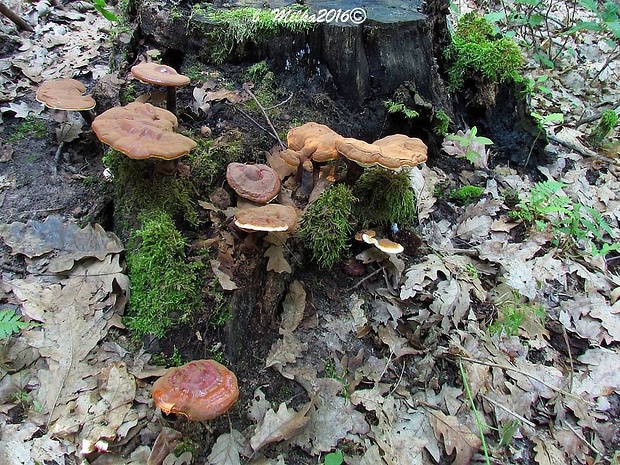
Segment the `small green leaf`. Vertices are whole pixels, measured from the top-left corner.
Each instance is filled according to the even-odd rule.
[[[341,465],[343,462],[343,458],[344,460],[343,454],[341,450],[337,450],[334,452],[330,453],[325,456],[324,465]]]
[[[27,327],[28,323],[21,320],[21,315],[16,314],[14,310],[0,310],[0,339],[4,339],[13,334],[18,332],[22,329]]]

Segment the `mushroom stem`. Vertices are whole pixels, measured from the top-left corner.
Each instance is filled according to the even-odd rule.
[[[353,186],[361,176],[364,171],[364,167],[353,161],[347,159],[347,171],[342,183],[349,186]]]
[[[89,110],[80,110],[79,112],[85,121],[89,126],[91,125],[94,119],[94,117],[93,113]]]
[[[157,164],[155,169],[158,173],[166,175],[172,175],[176,173],[178,168],[178,159],[168,160],[161,159]]]
[[[177,114],[177,108],[176,87],[174,86],[168,86],[167,88],[167,92],[166,109],[172,113],[176,116]]]

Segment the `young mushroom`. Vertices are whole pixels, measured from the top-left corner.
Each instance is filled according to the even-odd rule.
[[[176,115],[177,111],[176,106],[176,95],[177,87],[182,87],[190,83],[190,78],[184,75],[177,73],[175,69],[169,66],[151,62],[146,62],[133,66],[131,70],[132,75],[142,82],[166,87],[166,109]]]
[[[160,408],[166,414],[174,413],[183,415],[192,421],[207,421],[222,415],[237,401],[239,394],[237,379],[234,373],[221,364],[213,360],[195,360],[185,365],[170,369],[153,384],[152,396],[156,406]]]
[[[174,173],[176,169],[176,162],[178,158],[188,153],[197,145],[195,141],[174,131],[178,124],[177,118],[169,111],[155,107],[147,103],[133,102],[123,107],[116,107],[108,110],[96,117],[92,124],[92,129],[100,140],[133,159],[158,158],[164,160],[162,170],[167,173]]]
[[[261,164],[248,164],[232,162],[227,167],[226,178],[231,188],[241,197],[260,204],[267,204],[279,194],[281,186],[281,182],[279,176],[271,167]]]

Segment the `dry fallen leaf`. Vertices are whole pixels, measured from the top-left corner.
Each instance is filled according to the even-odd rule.
[[[481,440],[467,426],[460,424],[458,418],[453,416],[447,416],[440,411],[429,412],[431,416],[430,421],[437,439],[443,438],[444,447],[448,455],[455,453],[455,459],[451,465],[468,465],[474,453],[478,451],[481,445]]]
[[[232,429],[230,433],[226,433],[219,436],[211,451],[211,452],[207,458],[209,465],[241,465],[240,455],[243,455],[247,457],[251,456],[252,452],[247,440],[239,431]]]
[[[257,451],[269,444],[290,439],[297,435],[305,427],[309,420],[308,414],[314,403],[310,401],[298,412],[292,409],[288,409],[284,401],[279,405],[277,413],[272,409],[267,411],[261,423],[258,425],[254,434],[250,440],[250,444],[253,450]]]

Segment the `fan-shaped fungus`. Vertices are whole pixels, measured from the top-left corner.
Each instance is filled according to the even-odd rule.
[[[134,159],[158,158],[169,161],[174,160],[188,153],[198,144],[191,139],[173,131],[178,126],[177,118],[171,112],[145,103],[133,102],[123,107],[116,107],[108,110],[96,117],[92,124],[92,128],[99,139],[113,148]],[[176,165],[171,162],[172,167],[166,167],[167,172],[176,169]]]
[[[95,100],[89,95],[83,95],[86,91],[86,87],[81,82],[74,79],[58,79],[44,82],[38,88],[35,97],[38,102],[42,103],[47,107],[55,110],[74,111],[79,111],[88,124],[92,123],[93,117],[89,110],[94,108],[96,104]]]
[[[277,173],[269,166],[262,164],[229,163],[226,173],[226,178],[230,186],[239,196],[258,203],[266,204],[275,198],[278,194],[281,187],[281,183]]]
[[[213,360],[195,360],[185,365],[170,369],[154,383],[152,393],[155,405],[167,414],[173,413],[183,415],[193,421],[204,421],[212,419],[226,412],[236,401],[239,395],[237,380],[235,374],[219,363]]]
[[[297,180],[301,184],[301,189],[304,194],[309,194],[315,182],[315,178],[318,174],[315,164],[323,163],[341,158],[336,146],[337,141],[344,138],[338,134],[327,126],[313,122],[309,122],[292,129],[287,133],[287,140],[288,150],[283,151],[279,156],[289,165],[298,167]]]
[[[253,208],[249,208],[238,211],[235,216],[235,225],[244,231],[253,232],[261,231],[272,232],[277,232],[292,231],[297,227],[298,217],[297,212],[294,207],[275,204]]]
[[[131,70],[132,75],[142,82],[166,87],[167,92],[166,99],[166,109],[176,115],[176,88],[190,84],[190,78],[184,75],[178,73],[172,67],[152,62],[146,62],[133,66]]]

